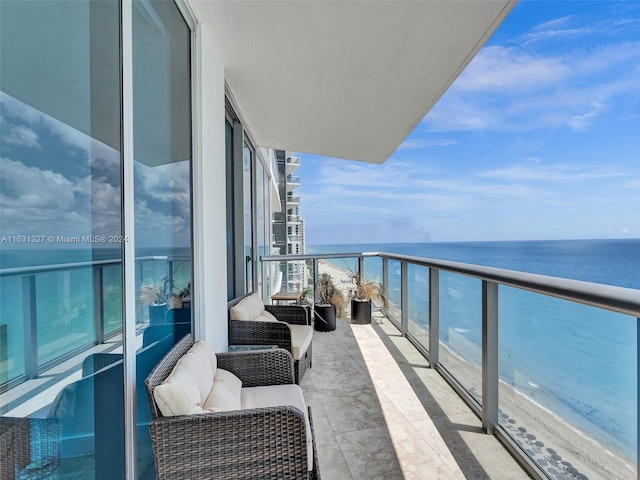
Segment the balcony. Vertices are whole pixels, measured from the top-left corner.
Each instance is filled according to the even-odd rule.
[[[295,197],[291,195],[287,195],[286,200],[287,205],[295,205],[300,204],[300,197]]]
[[[293,177],[292,175],[288,175],[286,179],[287,191],[288,192],[292,191],[296,188],[300,186],[300,177]]]
[[[394,325],[380,316],[370,325],[353,325],[344,320],[338,320],[336,331],[314,334],[313,366],[305,375],[301,383],[307,402],[312,408],[322,478],[343,480],[376,478],[409,479],[498,479],[523,480],[530,477],[495,438],[483,433],[481,423],[473,412],[456,394],[407,339],[402,337]]]
[[[286,162],[286,171],[289,176],[293,171],[295,171],[300,165],[300,158],[298,157],[287,157]]]
[[[308,278],[329,271],[345,289],[349,289],[348,271],[335,266],[342,263],[382,281],[390,303],[386,309],[378,308],[372,325],[353,325],[341,319],[335,332],[315,333],[313,365],[301,385],[313,412],[323,478],[435,478],[463,478],[520,479],[529,478],[636,478],[635,462],[609,452],[607,432],[599,428],[578,434],[575,417],[543,404],[544,397],[530,401],[529,396],[551,388],[526,375],[526,370],[509,352],[509,332],[519,326],[513,320],[514,310],[535,302],[549,323],[542,325],[536,316],[529,316],[522,332],[531,338],[531,349],[523,354],[535,368],[552,359],[547,346],[562,334],[557,315],[577,319],[578,329],[594,328],[603,341],[587,345],[588,355],[608,344],[612,322],[625,322],[629,328],[630,361],[622,362],[621,352],[610,350],[608,365],[596,365],[585,356],[585,367],[574,373],[571,366],[557,360],[556,371],[560,387],[573,375],[585,375],[588,380],[601,377],[599,371],[607,373],[601,390],[611,390],[614,397],[634,406],[633,412],[615,405],[619,424],[637,425],[637,319],[640,314],[639,291],[464,264],[387,254],[349,254],[320,257],[307,255],[262,257],[263,262],[288,261],[288,288],[301,291]],[[78,378],[80,365],[88,353],[122,351],[118,327],[99,316],[93,319],[104,338],[86,338],[79,344],[55,341],[66,348],[47,352],[46,363],[27,363],[36,358],[33,351],[25,351],[26,376],[5,375],[0,410],[8,416],[43,416],[60,389]],[[32,288],[42,276],[58,276],[60,282],[82,283],[84,277],[102,280],[89,282],[95,312],[100,312],[111,277],[120,278],[120,264],[114,260],[2,271],[3,288],[20,288],[24,299],[36,295]],[[139,276],[176,275],[185,259],[162,257],[138,258]],[[140,342],[147,326],[146,312],[140,311],[136,340]],[[38,332],[37,311],[25,311],[25,319]],[[636,377],[629,382],[620,382],[620,371],[630,369]],[[609,406],[589,403],[594,418]],[[580,335],[573,335],[571,349],[579,349]]]
[[[377,310],[383,322],[370,325],[341,325],[336,332],[317,334],[318,348],[314,348],[314,365],[304,386],[313,407],[328,418],[319,422],[327,438],[321,442],[321,466],[341,472],[335,478],[370,478],[367,465],[394,478],[414,478],[427,468],[421,462],[438,452],[437,467],[444,478],[553,478],[563,479],[594,478],[618,479],[637,478],[637,331],[640,312],[640,291],[466,264],[382,253],[263,257],[262,261],[307,260],[311,279],[326,271],[345,289],[350,289],[349,272],[360,271],[381,282],[389,300],[388,308]],[[594,360],[605,351],[608,362]],[[377,451],[386,461],[377,463]],[[512,454],[519,464],[508,462]]]

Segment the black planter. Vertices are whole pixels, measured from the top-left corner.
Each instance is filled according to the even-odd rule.
[[[359,324],[370,324],[372,319],[372,307],[370,301],[364,301],[352,299],[351,302],[351,313],[352,323]]]
[[[314,326],[315,330],[324,332],[333,331],[336,329],[336,309],[334,305],[328,304],[316,304],[314,307]]]

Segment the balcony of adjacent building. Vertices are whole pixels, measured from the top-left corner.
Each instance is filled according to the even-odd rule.
[[[299,196],[287,195],[286,200],[286,204],[289,205],[299,205],[300,203],[300,198]]]
[[[300,186],[300,177],[289,175],[286,177],[287,192],[290,192]]]
[[[294,172],[300,165],[300,157],[290,156],[289,155],[286,159],[286,172],[287,176],[290,176],[292,172]]]

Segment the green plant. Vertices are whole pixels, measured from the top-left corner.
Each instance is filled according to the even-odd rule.
[[[148,305],[160,305],[168,303],[173,296],[173,283],[171,279],[166,277],[157,283],[142,284],[139,289],[139,299],[141,303]]]
[[[352,277],[353,287],[351,291],[351,298],[360,301],[373,301],[387,307],[388,302],[381,284],[377,281],[366,279],[361,272],[353,273],[352,271],[351,279]]]
[[[316,285],[316,291],[319,304],[330,304],[336,307],[336,315],[339,317],[344,317],[347,300],[343,292],[334,284],[331,276],[326,273],[320,274],[320,276]]]
[[[313,295],[313,288],[309,287],[306,287],[302,292],[301,298],[300,301],[303,305],[307,305],[311,307],[313,307],[314,302]]]
[[[191,295],[191,282],[189,281],[181,290],[180,289],[176,295],[176,296],[182,300],[190,299]]]

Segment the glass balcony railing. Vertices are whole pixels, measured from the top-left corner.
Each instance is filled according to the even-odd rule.
[[[294,185],[299,185],[300,183],[300,177],[294,177],[290,175],[287,178],[287,184]]]
[[[2,353],[0,369],[0,392],[33,378],[71,358],[121,333],[122,329],[122,282],[121,259],[1,269],[0,274],[0,349]],[[190,280],[191,265],[188,258],[171,258],[164,255],[136,258],[136,277],[143,284],[156,284],[165,279],[177,289],[184,287]],[[150,322],[151,307],[138,302],[136,306],[136,324],[142,328]]]
[[[314,279],[332,263],[336,283],[348,290],[351,276],[358,271],[382,283],[388,302],[385,314],[428,360],[480,417],[486,433],[495,435],[535,478],[570,479],[616,479],[637,478],[638,450],[638,326],[640,320],[640,291],[631,289],[459,263],[384,253],[270,256],[261,258],[264,262],[308,261],[307,288],[313,293]]]
[[[300,202],[300,197],[288,196],[287,195],[286,200],[287,204],[299,204]]]

